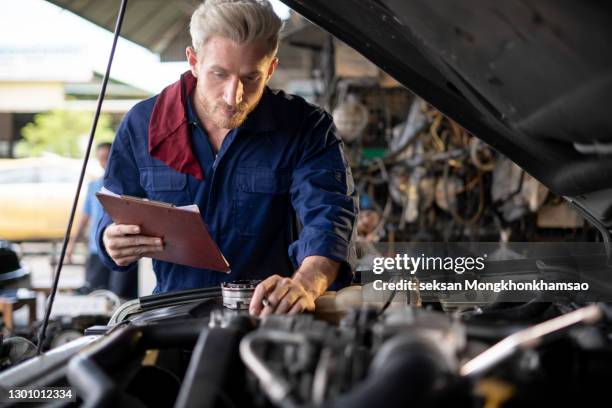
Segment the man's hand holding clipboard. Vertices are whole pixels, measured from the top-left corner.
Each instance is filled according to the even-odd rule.
[[[155,254],[163,252],[163,242],[161,238],[140,235],[140,227],[137,225],[129,225],[112,223],[106,229],[103,235],[103,242],[106,250],[109,255],[118,266],[126,266],[137,261],[142,257],[155,257]]]
[[[201,217],[197,206],[177,207],[170,204],[129,196],[120,196],[103,189],[96,196],[114,223],[107,227],[103,236],[103,242],[108,255],[120,266],[126,266],[143,257],[150,257],[156,259],[189,266],[229,273],[229,264],[210,235]]]

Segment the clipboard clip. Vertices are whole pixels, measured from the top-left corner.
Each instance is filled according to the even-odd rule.
[[[120,197],[129,201],[141,202],[145,202],[162,207],[169,208],[174,208],[177,206],[171,203],[170,203],[152,200],[151,200],[147,198],[138,197],[127,195],[120,195]]]

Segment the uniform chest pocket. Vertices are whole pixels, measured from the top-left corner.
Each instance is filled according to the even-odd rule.
[[[288,171],[282,170],[275,170],[255,168],[238,168],[236,177],[238,190],[243,192],[269,194],[286,194],[289,190],[291,177]]]
[[[186,186],[187,182],[187,178],[186,174],[180,173],[168,167],[148,167],[140,169],[140,181],[147,194],[150,199],[172,203],[178,205],[185,205],[190,204],[189,195]]]
[[[289,190],[291,182],[290,171],[255,168],[238,168],[235,180],[234,218],[235,226],[242,235],[253,236],[257,235],[263,237],[278,234],[286,223],[289,212]]]

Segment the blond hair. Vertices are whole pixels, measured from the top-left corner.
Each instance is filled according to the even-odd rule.
[[[239,44],[249,44],[263,40],[269,44],[269,56],[277,53],[279,41],[279,33],[283,25],[282,21],[275,13],[270,3],[266,0],[207,0],[197,8],[192,15],[190,25],[190,32],[193,48],[198,52],[212,36],[218,36],[229,39]]]

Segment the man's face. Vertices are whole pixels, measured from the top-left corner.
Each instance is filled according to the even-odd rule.
[[[110,151],[110,148],[106,147],[101,147],[96,150],[96,157],[102,168],[105,169],[107,164]]]
[[[190,46],[187,50],[187,57],[193,74],[197,79],[196,93],[194,99],[197,106],[196,110],[205,117],[201,119],[205,122],[205,126],[211,126],[222,129],[232,129],[241,125],[249,114],[257,105],[263,93],[265,85],[276,67],[277,59],[273,56],[267,55],[268,47],[263,41],[251,44],[238,44],[226,38],[215,36],[210,39],[200,50],[197,55]]]

